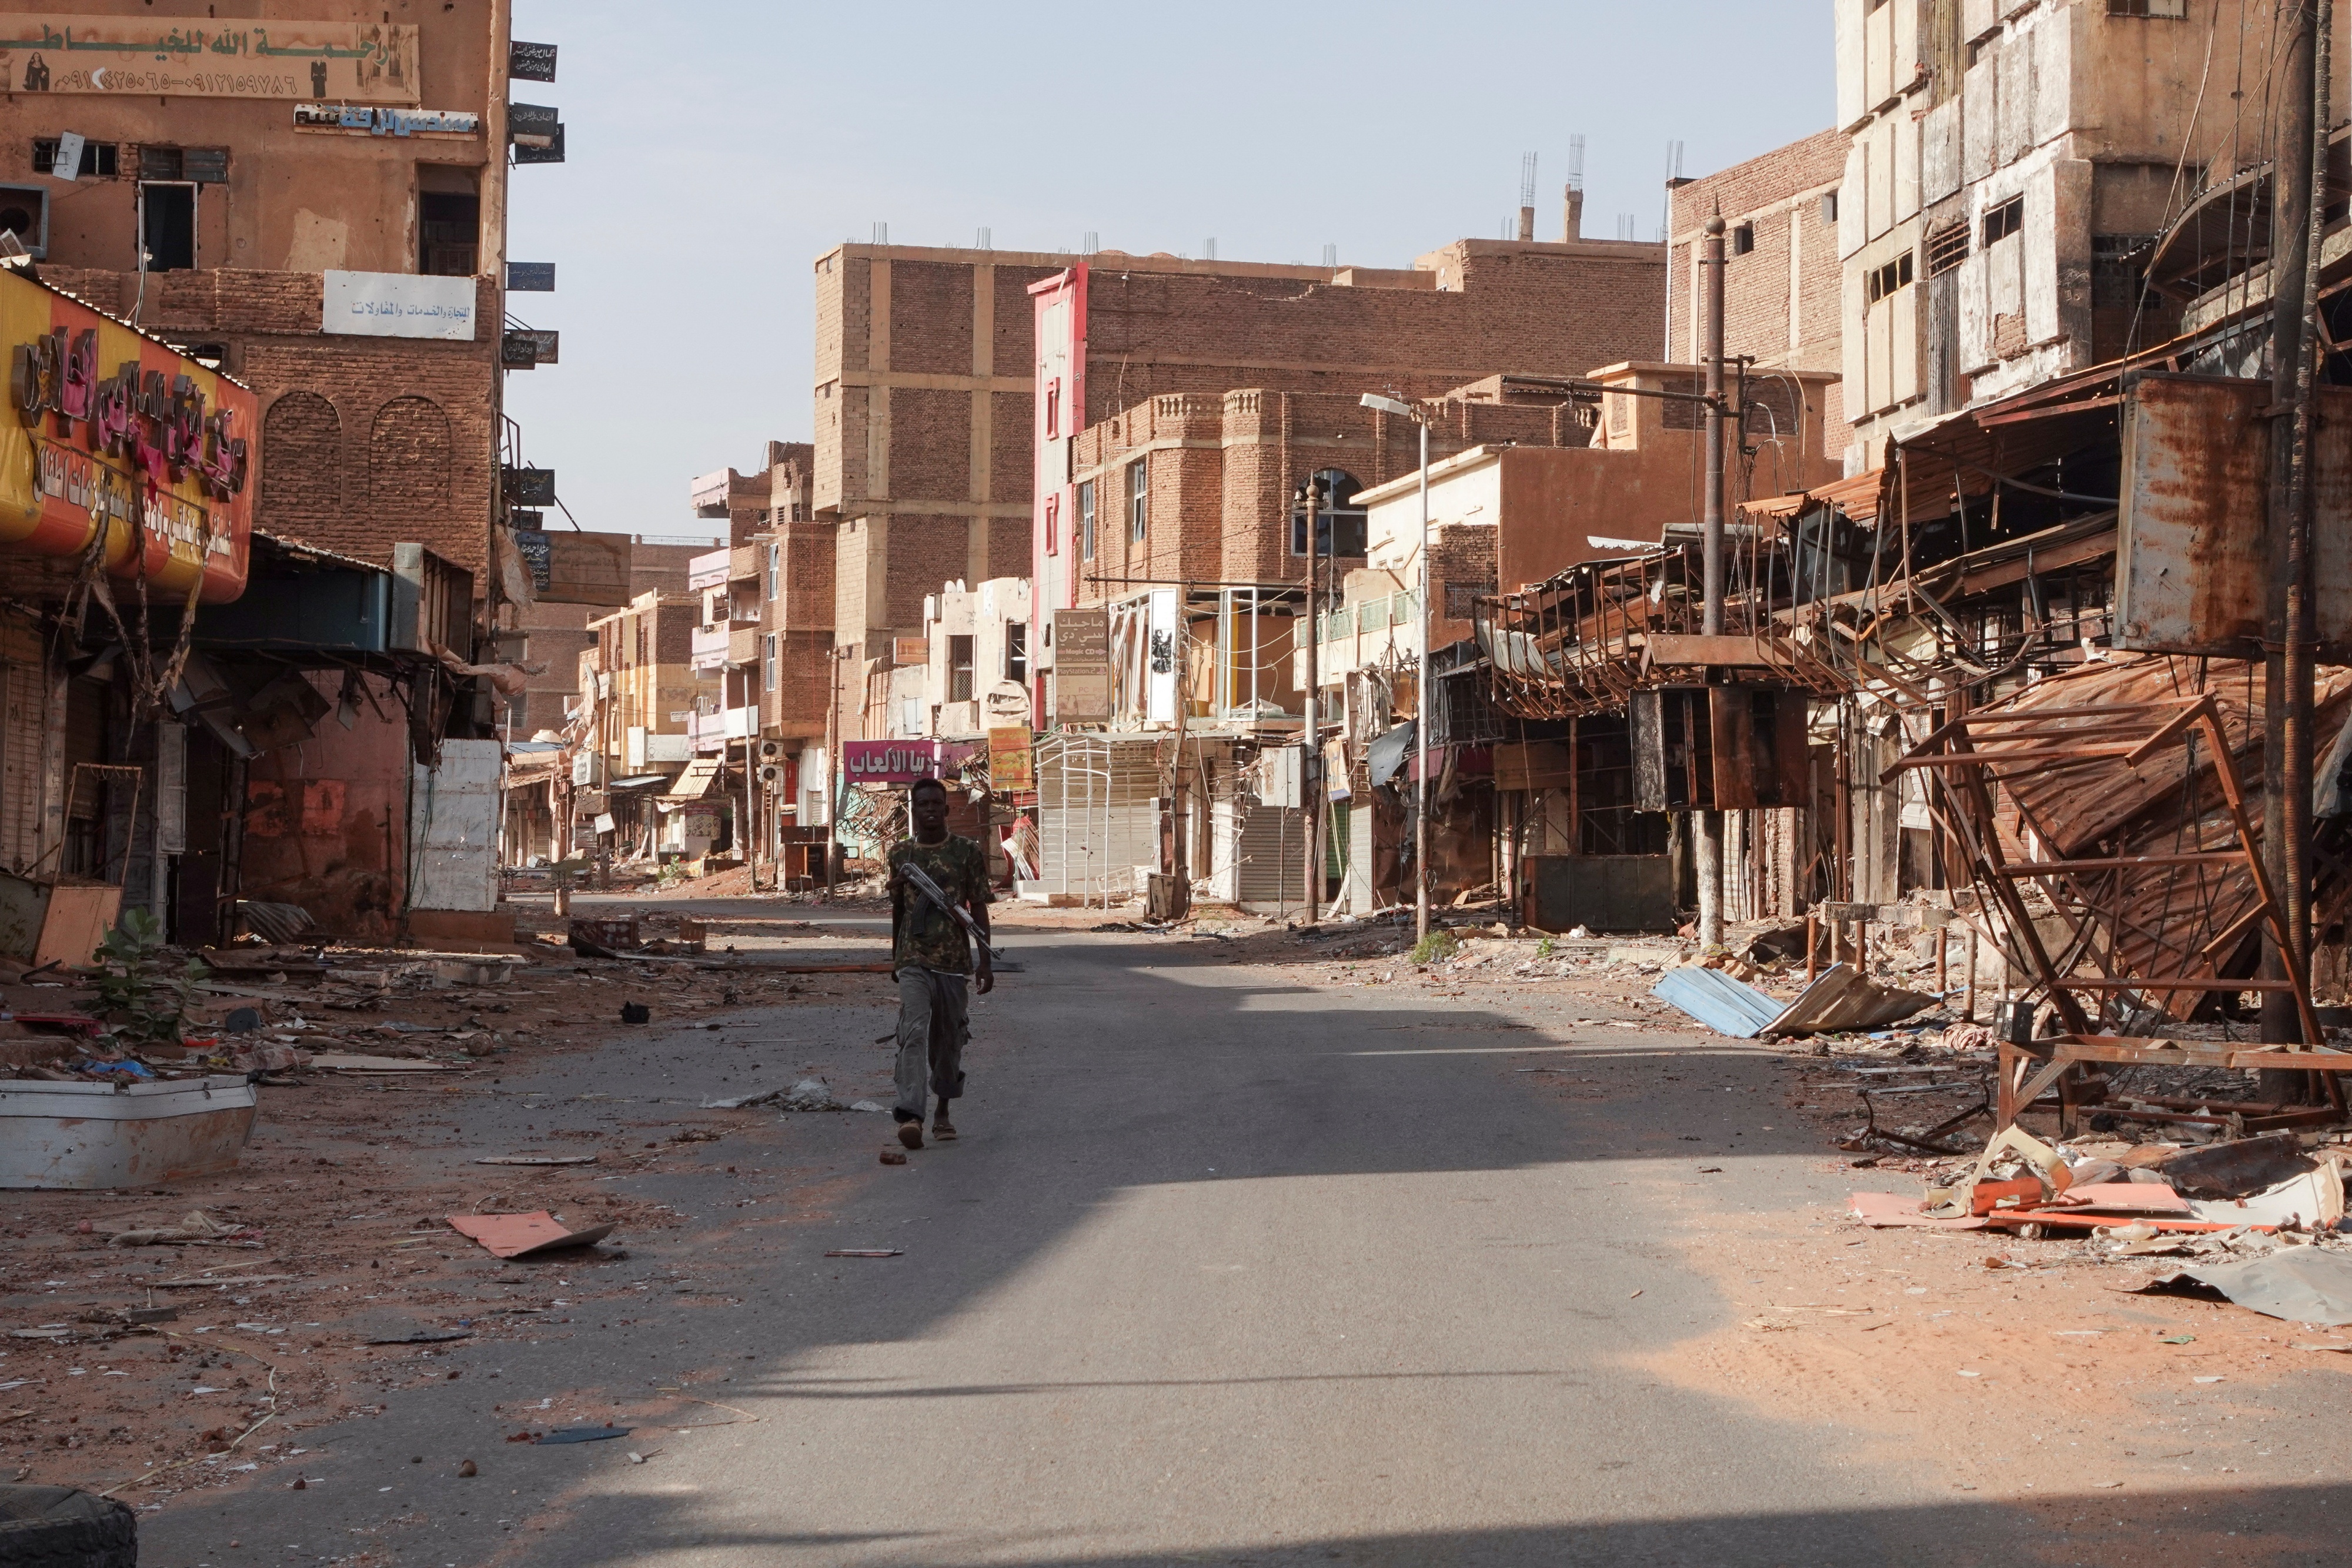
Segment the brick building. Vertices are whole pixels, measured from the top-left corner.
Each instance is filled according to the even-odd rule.
[[[1670,191],[1671,308],[1668,361],[1696,364],[1703,340],[1702,256],[1705,222],[1718,213],[1726,223],[1725,342],[1727,355],[1752,357],[1757,371],[1842,371],[1841,307],[1843,277],[1838,242],[1840,191],[1852,139],[1833,128],[1701,178],[1676,183]],[[1811,444],[1842,455],[1851,437],[1839,389],[1832,385],[1823,414],[1828,425]]]
[[[626,579],[593,603],[555,598],[542,591],[530,604],[519,607],[516,625],[525,634],[515,660],[525,666],[545,665],[539,673],[529,674],[522,693],[512,707],[512,733],[520,739],[563,730],[580,701],[579,655],[595,644],[591,622],[647,592],[686,593],[688,560],[698,551],[693,545],[649,542],[644,537],[592,536],[626,561]]]
[[[498,504],[509,16],[503,0],[308,6],[317,43],[355,52],[326,60],[323,91],[305,73],[255,71],[256,97],[148,96],[64,85],[80,77],[51,62],[47,96],[21,90],[12,98],[20,135],[0,144],[0,217],[34,250],[47,277],[100,308],[177,342],[253,386],[261,402],[257,526],[388,566],[392,541],[419,541],[473,574],[478,597],[487,595]],[[433,336],[376,336],[389,311],[353,319],[352,298],[427,300],[440,310]],[[73,9],[91,26],[156,29],[160,12],[140,0],[92,0]],[[69,132],[84,143],[71,180],[56,172],[57,145]],[[428,111],[404,135],[381,135],[375,116]],[[252,3],[205,7],[231,38]],[[305,101],[365,106],[333,117],[310,112]],[[203,32],[175,5],[180,34]],[[218,59],[210,36],[200,61]]]
[[[1311,394],[1349,403],[1367,389],[1428,397],[1504,369],[1572,373],[1640,351],[1654,340],[1662,305],[1663,248],[1640,243],[1462,240],[1400,269],[1310,267],[1100,253],[1091,257],[846,244],[818,259],[814,515],[835,529],[832,641],[839,663],[837,709],[854,737],[868,684],[894,637],[919,633],[923,599],[949,580],[1032,575],[1040,621],[1077,591],[1065,541],[1076,516],[1070,438],[1125,410],[1172,393],[1222,398],[1236,388]]]

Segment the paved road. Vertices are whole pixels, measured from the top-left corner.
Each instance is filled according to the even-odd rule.
[[[148,1564],[297,1563],[372,1549],[381,1563],[595,1565],[1324,1563],[1916,1563],[2080,1561],[2024,1510],[1961,1499],[1927,1459],[1908,1464],[1822,1420],[1787,1418],[1659,1376],[1656,1362],[1737,1312],[1683,1242],[1692,1207],[1790,1212],[1838,1196],[1816,1142],[1725,1119],[1723,1091],[1768,1084],[1774,1070],[1759,1054],[1719,1050],[1677,1082],[1661,1079],[1661,1037],[1579,1030],[1571,1051],[1496,1014],[1426,1011],[1413,996],[1297,988],[1279,970],[1223,964],[1212,945],[1016,936],[1031,966],[980,1010],[962,1142],[892,1170],[873,1164],[879,1118],[842,1118],[841,1174],[805,1201],[820,1213],[736,1244],[635,1248],[641,1301],[686,1279],[741,1305],[653,1310],[635,1323],[462,1353],[475,1381],[394,1396],[386,1416],[317,1434],[330,1483],[180,1504],[151,1521]],[[733,1371],[696,1391],[759,1415],[759,1422],[565,1449],[502,1446],[478,1374],[497,1366],[508,1390],[675,1385],[680,1373]],[[779,1027],[838,1037],[842,1077],[880,1071],[881,999],[818,1028],[801,1011]],[[1516,1067],[1570,1061],[1601,1098],[1559,1100]],[[708,1209],[723,1181],[679,1182],[667,1200]],[[2245,1494],[2228,1506],[2324,1507],[2313,1496]],[[824,1260],[842,1246],[902,1246],[890,1260]],[[689,1088],[697,1059],[682,1045],[661,1070]],[[482,1458],[479,1479],[453,1478],[459,1452]],[[626,1447],[663,1450],[633,1467]]]

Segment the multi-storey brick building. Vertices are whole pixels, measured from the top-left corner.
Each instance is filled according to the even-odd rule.
[[[1070,442],[1079,432],[1163,394],[1223,395],[1239,387],[1310,394],[1349,402],[1370,389],[1427,397],[1503,369],[1572,373],[1640,351],[1657,339],[1663,249],[1632,242],[1463,241],[1400,269],[1293,267],[1124,255],[1066,256],[846,245],[817,259],[814,515],[836,527],[833,640],[844,667],[836,706],[854,736],[868,683],[895,636],[919,633],[922,599],[946,582],[1030,574],[1037,584],[1037,616],[1075,601],[1078,579],[1066,547],[1077,511]]]
[[[1843,279],[1839,246],[1840,194],[1851,138],[1833,128],[1701,178],[1676,183],[1670,192],[1669,361],[1697,363],[1704,339],[1702,259],[1705,223],[1719,214],[1725,224],[1725,345],[1727,355],[1752,359],[1754,371],[1842,371],[1840,308]],[[1841,455],[1850,438],[1840,390],[1832,384],[1813,445]]]

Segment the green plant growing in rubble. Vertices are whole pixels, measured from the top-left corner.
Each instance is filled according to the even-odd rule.
[[[116,1039],[130,1044],[178,1044],[195,986],[211,973],[205,966],[194,958],[177,964],[167,951],[162,924],[148,909],[134,906],[124,914],[120,924],[109,931],[92,956],[98,970],[93,981],[103,1011],[116,1025]]]
[[[1431,932],[1415,945],[1409,956],[1412,962],[1417,964],[1430,964],[1446,961],[1454,956],[1460,948],[1460,941],[1452,931],[1441,928]]]
[[[1539,959],[1547,959],[1554,956],[1557,951],[1557,944],[1553,937],[1547,936],[1538,940],[1535,951],[1535,956]]]

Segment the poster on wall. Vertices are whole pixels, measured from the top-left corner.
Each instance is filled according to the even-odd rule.
[[[0,18],[0,92],[329,100],[414,105],[418,101],[418,27],[413,24],[95,16],[85,14],[33,14]]]
[[[994,793],[1034,790],[1033,733],[1026,727],[990,728],[986,734],[990,783]]]

